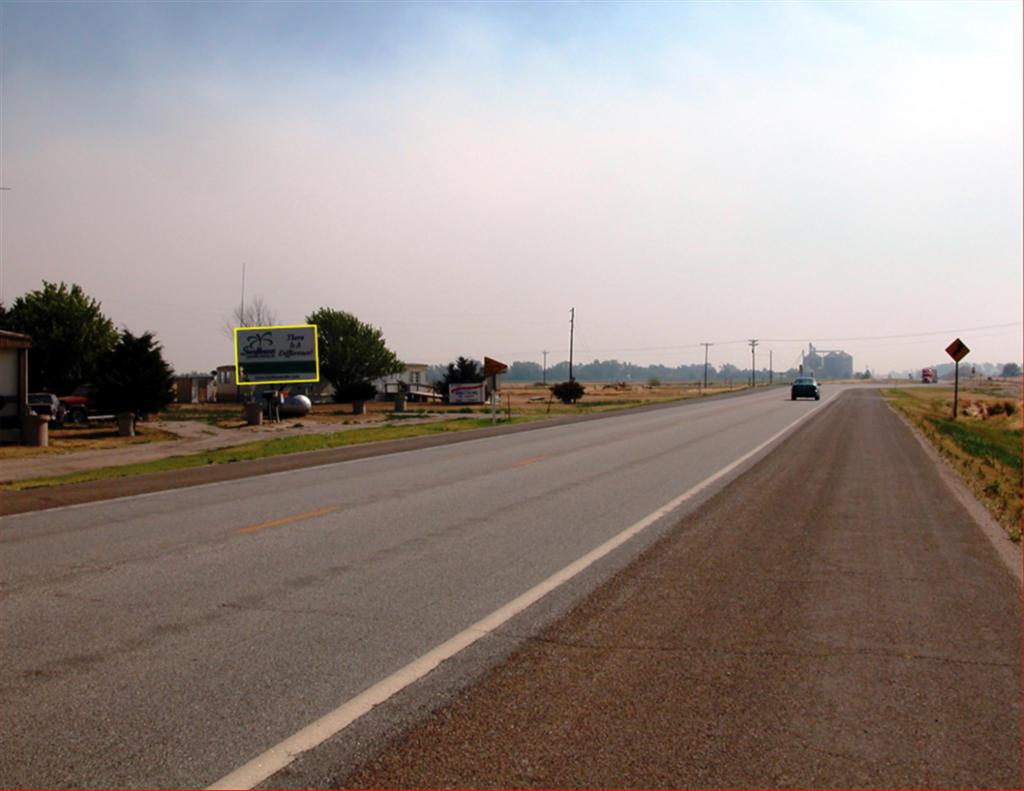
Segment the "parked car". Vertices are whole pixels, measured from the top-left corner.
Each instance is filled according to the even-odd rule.
[[[40,415],[49,415],[54,425],[59,426],[65,421],[66,415],[66,411],[64,406],[58,398],[53,393],[30,393],[28,396],[28,405],[31,410]]]
[[[74,424],[85,424],[90,416],[96,414],[95,392],[92,386],[88,384],[77,386],[70,395],[60,397],[60,401],[66,410],[66,422]]]
[[[812,377],[805,377],[794,378],[791,388],[791,400],[795,400],[802,397],[813,398],[820,401],[820,389],[816,380]]]

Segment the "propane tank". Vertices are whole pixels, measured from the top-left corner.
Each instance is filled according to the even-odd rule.
[[[305,417],[311,411],[312,405],[310,399],[304,395],[292,395],[285,398],[279,408],[281,417]]]

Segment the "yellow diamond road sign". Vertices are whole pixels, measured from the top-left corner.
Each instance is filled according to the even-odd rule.
[[[964,358],[970,351],[968,347],[957,337],[945,350],[954,361],[958,362]]]

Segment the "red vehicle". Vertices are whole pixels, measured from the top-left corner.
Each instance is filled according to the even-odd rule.
[[[926,368],[921,370],[921,383],[937,383],[937,373],[935,368]]]
[[[66,422],[73,424],[85,424],[89,417],[97,413],[94,397],[94,390],[90,384],[77,386],[72,393],[59,399],[64,408],[66,416]]]

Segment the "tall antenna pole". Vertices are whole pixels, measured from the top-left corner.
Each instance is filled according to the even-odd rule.
[[[708,385],[708,351],[710,346],[715,344],[706,342],[701,343],[705,348],[705,359],[704,364],[703,385],[703,389],[706,390]]]
[[[243,261],[242,271],[241,290],[241,297],[239,319],[239,324],[245,327],[244,301],[245,287],[245,273],[246,265]]]
[[[569,362],[569,382],[574,381],[572,369],[573,369],[573,351],[574,329],[574,324],[575,308],[573,307],[570,311],[570,339]]]
[[[751,386],[756,388],[756,363],[755,348],[758,344],[758,339],[751,339],[749,343],[751,347],[752,360],[751,377]]]
[[[2,200],[0,200],[0,305],[3,305],[4,291],[4,275],[3,252],[3,226],[4,228],[2,213]],[[11,187],[0,186],[0,191],[6,192],[11,190]]]
[[[544,363],[543,361],[542,378],[542,384],[546,385],[546,364],[547,356],[549,352],[546,350],[542,351],[543,357]]]

